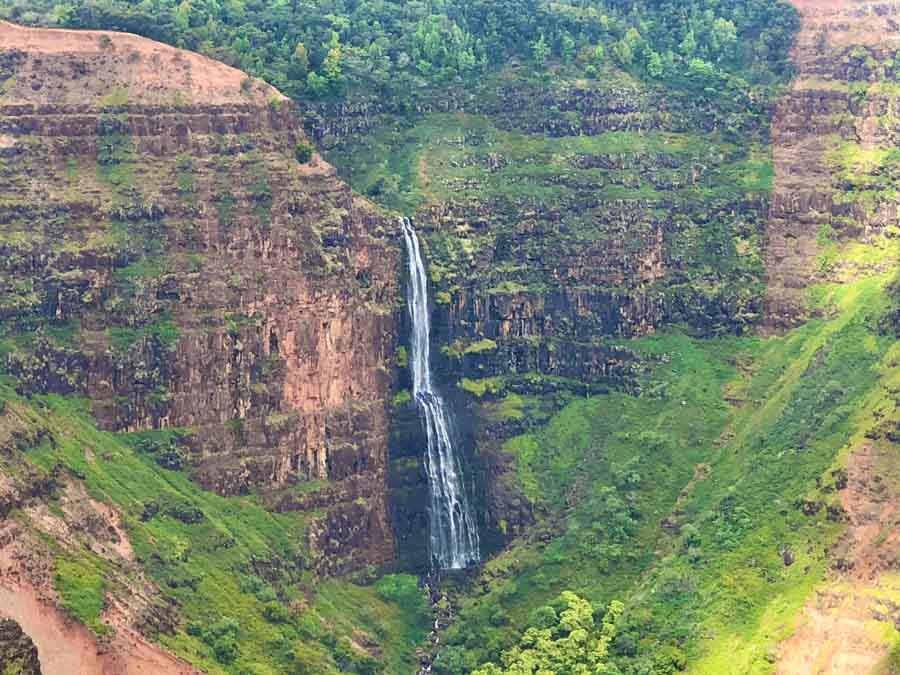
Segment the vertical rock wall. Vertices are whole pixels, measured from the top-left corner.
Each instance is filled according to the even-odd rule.
[[[776,176],[767,229],[766,269],[768,278],[767,319],[772,327],[788,327],[808,318],[806,289],[816,282],[846,279],[873,268],[900,265],[893,256],[861,262],[831,255],[835,246],[855,242],[871,244],[881,237],[899,237],[900,213],[892,185],[896,178],[895,162],[886,153],[900,143],[900,123],[896,40],[900,35],[900,4],[839,1],[817,2],[802,0],[795,3],[803,14],[803,23],[792,54],[798,73],[777,107],[771,129]]]
[[[30,30],[0,23],[0,188],[0,286],[3,290],[0,312],[5,334],[22,345],[9,355],[9,364],[28,393],[86,394],[102,427],[119,431],[180,428],[189,451],[186,469],[206,487],[226,495],[261,489],[281,508],[325,509],[309,530],[323,570],[338,571],[392,559],[393,547],[385,497],[388,399],[394,344],[393,308],[397,295],[398,251],[386,223],[368,203],[355,197],[318,155],[297,159],[294,146],[306,143],[295,107],[271,87],[215,62],[133,36],[107,33]],[[312,504],[291,498],[297,484],[315,496]]]

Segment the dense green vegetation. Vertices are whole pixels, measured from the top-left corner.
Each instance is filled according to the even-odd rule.
[[[607,298],[614,320],[631,292],[659,312],[657,334],[634,340],[619,322],[587,326],[591,316],[547,310],[558,332],[548,335],[455,334],[439,347],[443,366],[512,463],[512,479],[537,516],[533,526],[473,576],[445,581],[458,616],[442,636],[433,671],[441,675],[605,672],[624,675],[770,673],[775,645],[791,633],[797,613],[828,571],[828,550],[845,528],[838,491],[848,455],[897,411],[892,405],[900,380],[900,281],[891,269],[900,251],[896,225],[863,243],[846,244],[840,229],[854,230],[859,212],[850,210],[819,228],[817,271],[844,270],[845,285],[819,284],[809,295],[816,319],[782,336],[757,337],[765,296],[764,227],[774,175],[768,136],[770,105],[789,74],[788,47],[798,19],[788,4],[771,0],[560,0],[461,0],[358,2],[339,0],[86,0],[0,0],[0,16],[27,23],[127,30],[206,53],[265,78],[302,103],[336,112],[344,102],[386,111],[366,132],[327,140],[327,157],[356,189],[389,210],[419,217],[439,316],[479,301],[549,307],[565,291]],[[157,636],[162,644],[214,673],[411,673],[414,647],[422,644],[431,619],[416,577],[397,573],[366,584],[319,580],[308,570],[302,516],[269,513],[257,496],[226,499],[201,490],[185,476],[181,444],[188,431],[112,435],[97,430],[81,398],[17,395],[12,379],[0,386],[0,414],[8,411],[53,435],[27,450],[28,462],[47,476],[60,471],[84,481],[92,495],[118,505],[139,562],[184,616],[177,630]],[[840,190],[835,203],[872,212],[897,198],[900,154],[834,138],[827,160]],[[512,369],[510,351],[523,346],[557,355],[571,346],[626,347],[640,364],[628,386]],[[55,550],[55,581],[63,606],[98,633],[105,594],[116,575],[87,551]],[[128,209],[135,199],[132,148],[114,116],[105,121],[96,174]],[[150,339],[170,350],[180,335],[164,314],[152,326],[106,328],[108,342],[119,354]],[[150,230],[141,234],[143,256],[116,276],[124,289],[166,269]],[[261,223],[270,218],[271,192],[264,172],[255,171],[252,189]],[[185,202],[194,199],[189,156],[179,161],[178,185]],[[226,194],[216,201],[220,225],[234,222],[233,200]],[[54,326],[40,338],[64,345],[78,327]],[[297,162],[311,162],[316,148],[303,140],[292,150]],[[391,401],[398,414],[411,408],[409,390],[399,390]],[[16,335],[0,345],[0,354],[15,350]],[[415,461],[403,456],[405,472],[415,474]],[[883,672],[899,661],[894,648]]]
[[[540,70],[551,60],[574,65],[588,77],[610,62],[638,76],[675,83],[692,80],[703,88],[768,83],[782,76],[788,66],[786,46],[796,25],[796,15],[786,3],[767,0],[680,0],[628,2],[621,0],[587,3],[577,0],[442,0],[438,2],[353,2],[342,0],[87,0],[81,3],[52,0],[1,0],[0,16],[21,22],[73,27],[125,30],[201,52],[259,76],[296,98],[343,98],[349,96],[407,97],[392,104],[402,110],[423,86],[469,83],[514,56],[532,62]]]
[[[51,479],[50,508],[55,509],[66,480],[79,478],[93,498],[118,506],[137,560],[168,601],[176,603],[180,615],[173,631],[164,630],[154,636],[161,644],[211,673],[393,673],[411,670],[411,647],[424,637],[428,619],[415,576],[386,576],[373,586],[355,586],[347,582],[322,583],[307,569],[309,558],[304,546],[304,519],[300,514],[270,514],[255,497],[224,498],[203,490],[176,469],[181,431],[116,434],[98,431],[83,400],[52,395],[25,398],[16,394],[9,379],[0,383],[0,398],[7,423],[25,424],[42,439],[36,447],[20,442],[28,466]],[[47,542],[56,558],[55,583],[65,609],[100,634],[110,630],[101,621],[107,591],[128,581],[111,563],[85,549]],[[380,650],[375,656],[350,642],[365,634]],[[16,476],[23,467],[4,462],[0,468]],[[24,512],[16,516],[26,528],[32,529]]]
[[[741,331],[759,321],[763,294],[762,231],[765,201],[772,188],[773,166],[765,145],[743,145],[723,140],[720,134],[621,131],[560,137],[499,129],[506,117],[462,114],[431,114],[409,128],[384,128],[335,149],[329,156],[356,189],[385,204],[406,212],[427,214],[430,207],[449,203],[482,226],[444,227],[429,235],[430,269],[438,303],[447,303],[463,287],[494,295],[549,295],[563,287],[614,293],[633,284],[666,305],[670,320],[684,322],[710,333]],[[659,232],[663,233],[668,269],[653,285],[629,277],[612,283],[568,279],[561,285],[553,270],[568,263],[575,267],[586,254],[601,259],[593,277],[619,267],[628,267]],[[523,230],[523,212],[538,222],[539,237]],[[453,353],[484,348],[484,340],[447,348]],[[622,227],[629,227],[628,238],[622,238]]]
[[[887,310],[883,278],[823,289],[822,300],[834,314],[782,337],[698,340],[679,335],[645,338],[635,346],[656,364],[639,397],[616,393],[572,402],[538,431],[508,441],[527,493],[546,513],[531,535],[487,564],[483,577],[489,586],[463,592],[461,617],[448,632],[448,642],[436,664],[437,673],[463,673],[513,648],[523,627],[535,623],[534,611],[564,589],[573,590],[599,606],[619,597],[626,605],[610,654],[621,673],[667,673],[682,669],[689,659],[696,673],[767,672],[769,648],[790,630],[790,621],[827,567],[826,549],[843,527],[833,485],[840,479],[842,458],[891,407],[890,391],[900,375],[896,340],[878,333],[876,319]]]
[[[609,670],[607,658],[609,647],[616,635],[617,623],[624,606],[616,601],[611,604],[599,630],[595,630],[594,613],[591,604],[570,591],[561,593],[558,603],[562,606],[558,615],[553,606],[547,605],[536,612],[534,624],[523,634],[520,644],[503,654],[503,668],[491,663],[475,671],[475,675],[529,675],[536,672],[571,673],[575,675],[588,675]]]

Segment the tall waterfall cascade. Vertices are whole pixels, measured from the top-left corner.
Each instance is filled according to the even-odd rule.
[[[430,320],[426,271],[416,233],[409,219],[403,218],[402,225],[408,256],[409,281],[407,287],[407,302],[412,326],[410,364],[413,383],[413,394],[427,437],[426,471],[428,475],[430,499],[429,514],[431,556],[434,565],[441,569],[463,569],[479,561],[480,553],[477,523],[465,486],[462,465],[453,441],[452,422],[449,409],[433,384],[430,363]]]

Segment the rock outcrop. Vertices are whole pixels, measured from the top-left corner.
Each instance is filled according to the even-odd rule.
[[[41,675],[41,669],[38,657],[38,651],[31,640],[22,630],[18,623],[12,620],[0,618],[0,665],[5,673],[15,673],[19,675]]]
[[[867,274],[900,270],[894,242],[900,235],[900,205],[893,186],[897,169],[895,158],[900,122],[895,112],[898,101],[894,61],[900,29],[900,3],[872,2],[792,0],[804,17],[793,54],[798,76],[778,106],[772,128],[777,179],[769,217],[766,262],[768,274],[768,325],[779,330],[810,318],[808,287],[826,281],[849,281]],[[876,426],[851,444],[846,468],[833,473],[847,530],[830,552],[833,571],[807,602],[791,636],[778,647],[774,672],[781,674],[880,672],[886,665],[890,645],[875,637],[870,627],[879,620],[895,626],[900,622],[900,609],[893,600],[899,589],[895,574],[900,548],[897,530],[897,498],[891,457],[895,456],[896,394],[892,405],[887,402]],[[853,244],[869,246],[869,256],[850,256]]]

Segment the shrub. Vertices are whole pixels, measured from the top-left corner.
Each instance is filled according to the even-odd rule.
[[[316,148],[312,145],[308,140],[300,140],[295,147],[295,157],[300,164],[307,164],[312,158]]]
[[[61,596],[63,606],[81,621],[89,626],[97,632],[102,626],[100,618],[105,604],[106,583],[103,578],[91,565],[81,561],[72,561],[60,558],[56,562],[56,571],[54,579],[54,586]]]
[[[276,624],[288,623],[290,621],[291,617],[290,611],[283,605],[278,602],[273,601],[266,604],[263,609],[262,613],[265,619],[271,623]]]
[[[378,596],[384,600],[396,603],[408,611],[417,611],[422,607],[424,600],[423,595],[418,586],[418,581],[415,576],[407,574],[395,574],[383,577],[376,583],[375,588]]]
[[[298,642],[293,651],[293,657],[290,671],[290,675],[318,675],[333,669],[330,658],[325,650],[319,645],[302,642]]]
[[[888,308],[881,319],[879,327],[882,333],[888,335],[892,335],[900,338],[900,274],[888,284],[886,289],[889,302]]]
[[[216,659],[222,663],[226,664],[230,664],[236,659],[238,652],[238,646],[235,637],[229,634],[216,639],[213,645],[213,649]]]
[[[186,630],[189,635],[200,638],[203,642],[212,647],[216,659],[222,663],[230,665],[237,657],[239,649],[237,643],[237,635],[239,631],[239,624],[236,619],[229,617],[224,617],[206,628],[201,622],[193,621],[189,623]]]
[[[185,459],[176,449],[170,449],[165,451],[156,457],[156,463],[163,468],[170,470],[177,471],[183,469],[185,465]]]
[[[558,616],[556,610],[550,606],[542,606],[532,612],[529,619],[529,625],[534,628],[545,629],[555,626],[558,622]]]
[[[198,507],[176,495],[167,495],[163,494],[158,499],[146,501],[141,516],[141,521],[146,522],[160,514],[176,519],[186,524],[196,524],[201,522],[205,519],[205,515]]]

